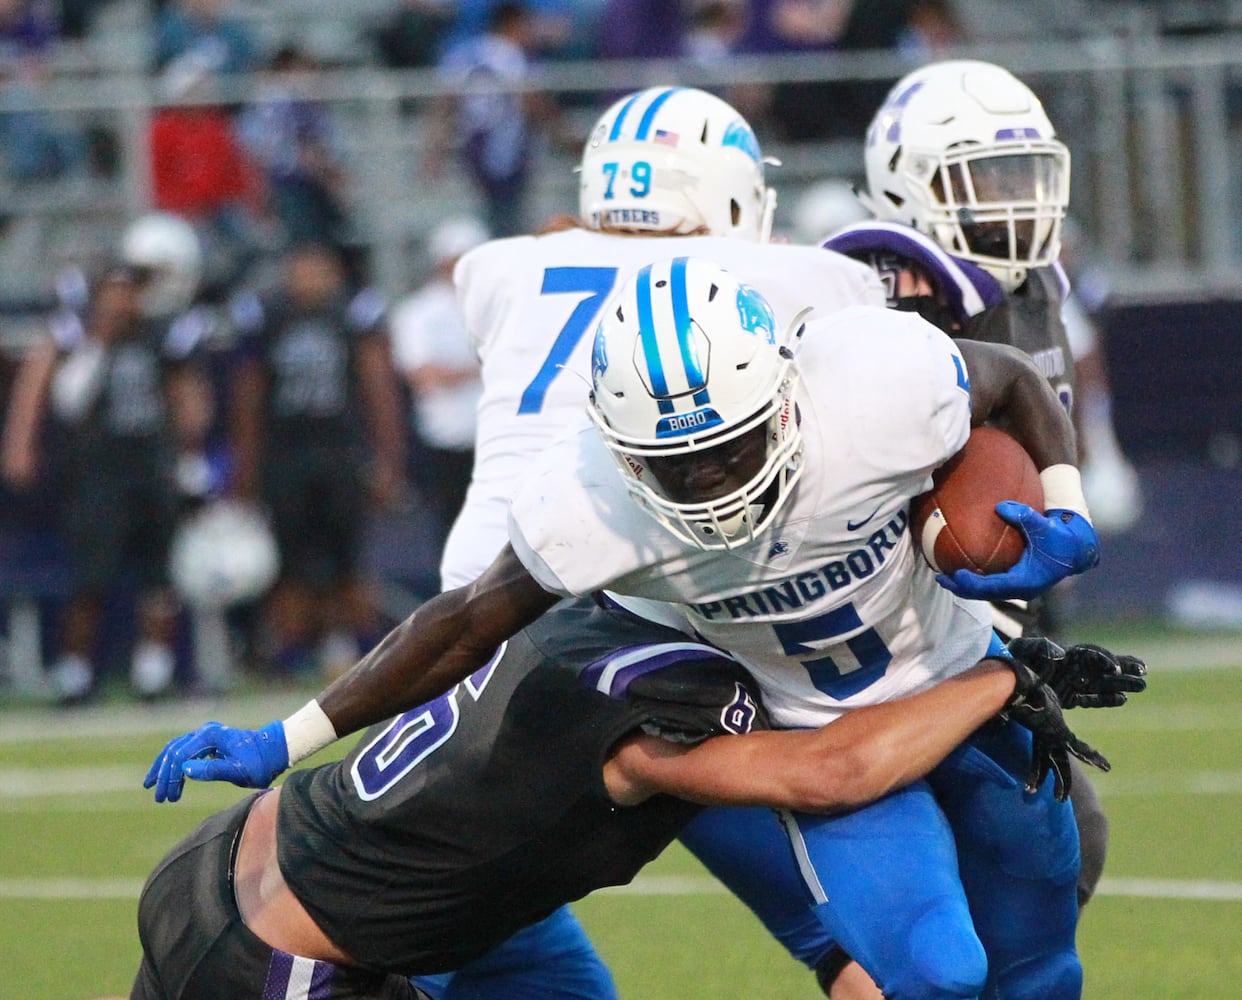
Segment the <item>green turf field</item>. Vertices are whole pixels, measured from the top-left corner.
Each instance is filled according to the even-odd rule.
[[[1150,692],[1116,713],[1074,713],[1077,730],[1111,757],[1115,771],[1098,779],[1112,823],[1113,841],[1104,889],[1085,915],[1081,933],[1089,1000],[1205,1000],[1238,995],[1242,968],[1242,635],[1197,639],[1149,630],[1121,635],[1092,632],[1092,638],[1147,656],[1152,669]],[[155,708],[136,707],[120,698],[88,710],[60,713],[13,706],[0,709],[0,956],[0,1000],[68,1000],[126,993],[139,956],[133,921],[138,891],[147,871],[171,843],[206,814],[241,794],[230,786],[193,786],[180,804],[156,806],[139,785],[147,764],[166,738],[210,717],[255,726],[302,703],[301,691]],[[738,904],[718,890],[687,855],[674,848],[628,889],[597,894],[576,907],[616,974],[623,997],[651,1000],[731,997],[812,998],[817,995],[809,975],[787,959]]]

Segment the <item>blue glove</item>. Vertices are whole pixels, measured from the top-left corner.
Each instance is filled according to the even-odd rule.
[[[198,729],[171,740],[153,763],[143,782],[144,788],[155,787],[155,801],[176,802],[181,797],[185,778],[207,781],[227,781],[244,788],[264,788],[289,766],[288,750],[282,722],[274,721],[257,730],[236,729],[210,721]]]
[[[936,580],[945,588],[962,598],[987,600],[1037,597],[1062,579],[1094,567],[1099,562],[1099,540],[1094,528],[1082,515],[1067,509],[1054,509],[1043,514],[1026,505],[1013,501],[1002,501],[995,509],[1002,518],[1019,529],[1026,539],[1026,549],[1017,563],[1005,573],[982,575],[966,570],[958,570],[951,575],[939,574]]]

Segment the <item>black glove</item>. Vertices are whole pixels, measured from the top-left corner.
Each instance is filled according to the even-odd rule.
[[[1065,650],[1045,637],[1023,637],[1010,641],[1006,647],[1011,655],[1021,660],[1046,684],[1053,690],[1063,708],[1100,708],[1117,707],[1127,703],[1127,693],[1141,693],[1146,687],[1144,662],[1131,656],[1113,654],[1108,650],[1092,644],[1074,645]]]
[[[1076,736],[1066,725],[1055,691],[1020,660],[1015,658],[1001,658],[1014,673],[1016,680],[1015,689],[1002,714],[1011,721],[1028,729],[1033,735],[1032,762],[1025,784],[1026,791],[1032,793],[1039,790],[1050,771],[1054,776],[1054,796],[1059,801],[1066,801],[1071,787],[1070,754],[1084,762],[1107,772],[1111,766],[1105,757]]]

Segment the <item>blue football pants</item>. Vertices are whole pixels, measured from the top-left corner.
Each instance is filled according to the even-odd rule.
[[[1082,973],[1076,952],[1078,840],[1071,806],[1053,798],[1051,777],[1035,795],[1022,790],[1030,753],[1030,734],[1013,724],[993,722],[982,728],[925,779],[849,814],[831,817],[745,809],[706,809],[683,833],[682,842],[749,907],[794,956],[813,967],[836,944],[861,963],[891,1000],[958,1000],[981,997],[1009,1000],[1079,1000]]]
[[[617,993],[611,974],[568,907],[562,907],[540,922],[523,929],[486,955],[449,974],[414,978],[413,982],[436,1000],[617,1000]]]

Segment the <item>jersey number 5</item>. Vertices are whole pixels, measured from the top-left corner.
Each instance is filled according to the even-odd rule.
[[[840,701],[859,692],[882,677],[892,659],[892,654],[874,627],[856,631],[864,625],[852,603],[806,620],[774,624],[773,628],[786,655],[801,658],[817,652],[819,644],[836,639],[845,634],[855,632],[844,644],[858,664],[854,670],[843,670],[832,656],[801,659],[815,688]]]
[[[539,413],[542,408],[546,394],[552,381],[569,360],[574,350],[595,319],[615,284],[617,269],[606,267],[555,267],[545,269],[540,295],[587,293],[587,297],[580,301],[564,324],[536,375],[523,392],[518,410],[518,415]]]

